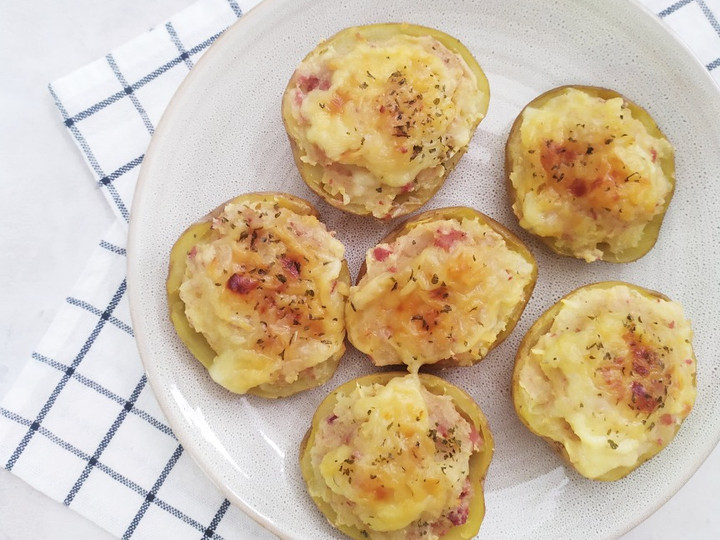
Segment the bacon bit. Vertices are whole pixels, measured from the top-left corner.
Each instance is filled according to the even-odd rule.
[[[334,422],[338,417],[337,415],[333,414],[327,418],[327,423],[329,424],[333,424]]]
[[[459,496],[459,505],[447,513],[447,519],[455,526],[465,524],[469,516],[470,497],[472,492],[469,479],[466,479],[465,485],[462,490]]]
[[[381,247],[376,247],[373,251],[373,255],[376,260],[380,262],[384,261],[392,252],[391,250]]]
[[[661,424],[666,425],[671,425],[673,422],[673,418],[671,414],[666,413],[661,416],[660,419]]]
[[[402,154],[404,154],[408,152],[408,148],[404,145],[400,147],[399,150]]]
[[[686,364],[690,365],[692,364],[692,360],[691,358],[687,358],[685,361]]]
[[[651,148],[651,158],[653,163],[656,162],[657,156],[657,151],[653,148]]]
[[[449,251],[450,247],[458,240],[463,239],[467,236],[465,232],[454,229],[447,232],[437,230],[434,241],[434,246],[440,247],[446,251]]]
[[[656,441],[656,443],[660,446],[662,446],[663,442],[663,439],[662,438],[658,438]]]
[[[197,253],[197,246],[193,246],[190,250],[187,255],[189,259],[194,259]]]
[[[298,78],[298,86],[302,92],[306,94],[318,87],[320,81],[318,77],[314,75],[300,75]]]
[[[295,278],[298,278],[300,274],[300,263],[294,259],[284,256],[281,259],[281,264],[284,270],[291,276]]]
[[[381,105],[379,108],[379,112],[382,113],[386,112],[385,111],[385,109],[384,105]]]
[[[661,406],[663,394],[667,389],[663,381],[663,375],[664,365],[657,351],[642,342],[632,330],[623,336],[631,353],[628,360],[631,365],[627,366],[633,371],[635,379],[629,389],[631,406],[636,410],[650,414]]]
[[[636,409],[644,412],[651,413],[659,406],[659,402],[650,395],[642,384],[634,380],[631,387],[633,397],[633,401]]]
[[[649,371],[646,365],[643,365],[636,360],[634,361],[633,362],[633,370],[638,374],[642,376],[647,375]]]
[[[672,321],[668,324],[668,328],[673,329],[675,326],[675,322],[674,320]]]
[[[401,191],[402,193],[406,193],[412,191],[414,188],[414,183],[412,182],[408,182],[408,183],[402,186]]]
[[[226,287],[233,292],[240,294],[247,294],[258,286],[258,281],[254,279],[235,273],[227,280]]]
[[[297,107],[298,107],[303,104],[302,103],[304,99],[304,95],[302,91],[298,89],[297,88],[294,94],[294,102]]]
[[[644,388],[641,383],[636,382],[638,381],[633,381],[632,386],[632,391],[635,396],[645,395],[645,391]]]
[[[572,194],[574,196],[579,198],[583,196],[587,193],[588,189],[587,185],[580,179],[576,178],[573,182],[568,189]]]
[[[632,366],[634,371],[641,376],[645,376],[654,368],[660,367],[661,365],[656,351],[637,340],[633,340],[631,336],[625,340],[632,352],[633,360]]]
[[[327,90],[330,85],[330,81],[326,78],[321,79],[315,75],[299,75],[297,84],[300,90],[305,94],[306,94],[317,88],[321,90]]]
[[[449,512],[447,516],[450,522],[455,526],[462,525],[467,521],[469,514],[469,506],[464,506],[455,509]]]

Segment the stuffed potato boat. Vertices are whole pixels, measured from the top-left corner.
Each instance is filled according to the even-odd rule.
[[[420,207],[436,192],[464,153],[476,128],[487,112],[489,100],[489,86],[483,70],[468,50],[456,39],[438,30],[415,25],[386,23],[347,28],[319,44],[299,65],[289,81],[282,100],[282,116],[299,172],[309,187],[331,205],[352,213],[387,219],[406,214]]]
[[[350,290],[346,311],[348,338],[355,347],[369,356],[376,365],[405,364],[414,372],[422,365],[450,366],[454,365],[469,366],[479,361],[512,331],[531,295],[537,276],[536,260],[516,236],[487,216],[469,207],[449,207],[425,212],[406,222],[368,251],[356,284]]]
[[[633,261],[645,255],[655,243],[674,190],[674,149],[646,110],[612,90],[585,86],[565,86],[544,93],[525,107],[512,126],[506,148],[506,170],[513,209],[522,227],[539,237],[556,252],[588,261],[602,260],[619,263]]]
[[[435,376],[386,372],[367,376],[345,383],[330,394],[319,406],[313,418],[311,427],[301,444],[300,461],[302,474],[311,497],[330,523],[352,538],[361,539],[394,540],[418,538],[469,539],[477,534],[485,512],[483,484],[493,453],[493,439],[486,419],[477,404],[461,389]]]
[[[318,219],[316,211],[308,201],[283,193],[253,193],[234,198],[185,231],[171,249],[167,291],[171,319],[179,336],[191,352],[207,369],[212,379],[232,392],[253,394],[271,398],[286,396],[324,383],[332,376],[345,349],[344,306],[350,282],[343,246]]]
[[[696,361],[691,342],[693,333],[681,306],[659,293],[621,282],[602,282],[579,288],[562,299],[538,319],[525,336],[517,353],[512,383],[513,398],[517,414],[530,430],[548,441],[582,476],[599,480],[616,480],[628,474],[669,444],[692,409],[696,395]]]

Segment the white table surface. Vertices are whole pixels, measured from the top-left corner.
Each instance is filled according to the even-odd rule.
[[[0,277],[0,398],[4,396],[44,333],[97,243],[114,218],[63,124],[47,89],[47,83],[101,56],[191,4],[194,0],[125,0],[121,3],[98,0],[44,0],[26,1],[0,0],[0,184],[3,190],[0,199],[0,250],[3,254]],[[707,539],[720,537],[720,446],[680,491],[646,521],[624,536],[623,540]],[[111,537],[100,528],[32,488],[8,472],[0,468],[0,539],[24,540],[42,538],[68,539],[85,538],[102,539]]]

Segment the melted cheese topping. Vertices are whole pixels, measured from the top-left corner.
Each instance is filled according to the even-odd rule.
[[[355,527],[376,539],[437,538],[437,531],[462,523],[467,516],[467,503],[473,497],[468,479],[470,455],[482,448],[483,442],[475,428],[457,412],[449,396],[439,396],[426,391],[417,375],[392,378],[386,385],[358,386],[350,393],[339,395],[331,417],[319,426],[311,452],[312,466],[321,479],[313,488],[337,513],[339,523]]]
[[[234,392],[243,393],[254,387],[267,383],[284,385],[294,382],[301,373],[311,376],[312,369],[344,351],[344,305],[348,287],[339,279],[345,248],[314,216],[300,215],[270,202],[248,204],[228,204],[221,215],[213,221],[210,240],[198,243],[188,254],[186,270],[180,293],[188,320],[196,332],[201,332],[217,355],[208,372],[215,381]]]
[[[414,372],[422,365],[450,359],[461,365],[470,365],[485,356],[515,313],[517,305],[526,300],[526,288],[533,278],[533,266],[519,253],[509,248],[502,236],[487,225],[471,219],[450,219],[419,224],[390,244],[381,244],[368,251],[366,258],[367,272],[356,286],[351,287],[346,317],[349,338],[355,347],[372,357],[376,365],[405,364]]]
[[[463,59],[433,38],[397,34],[382,42],[369,42],[357,32],[350,50],[339,52],[332,46],[321,47],[301,63],[296,72],[296,87],[285,95],[284,106],[295,120],[289,128],[289,134],[303,150],[305,163],[325,166],[321,187],[334,197],[342,198],[344,204],[362,204],[377,217],[387,217],[395,197],[415,191],[420,183],[440,182],[445,174],[444,162],[469,143],[475,128],[484,115],[483,105],[487,97],[479,90],[476,78]]]
[[[588,478],[601,478],[623,469],[630,470],[654,455],[670,442],[693,406],[696,394],[695,381],[695,360],[691,344],[692,330],[679,304],[656,298],[649,298],[626,286],[615,286],[611,288],[591,288],[583,290],[565,299],[551,326],[530,349],[527,356],[519,359],[519,391],[514,392],[519,413],[536,433],[561,443],[566,449],[569,459],[579,472]]]
[[[602,258],[601,244],[615,254],[638,245],[645,228],[652,219],[663,212],[673,189],[672,179],[665,176],[660,163],[662,159],[673,155],[673,148],[666,139],[652,136],[641,122],[634,117],[622,98],[602,99],[576,89],[569,90],[551,99],[540,108],[529,107],[524,112],[520,132],[521,147],[513,163],[510,179],[518,197],[513,207],[522,227],[540,236],[555,239],[557,247],[589,262]]]

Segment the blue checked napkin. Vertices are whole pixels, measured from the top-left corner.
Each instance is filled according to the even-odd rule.
[[[220,491],[207,480],[175,438],[151,392],[135,346],[126,297],[125,247],[130,205],[140,165],[155,127],[172,95],[192,67],[222,31],[253,6],[258,0],[201,0],[163,24],[96,61],[49,85],[67,130],[77,144],[118,220],[102,240],[58,315],[0,407],[0,464],[45,494],[64,503],[119,538],[271,538],[270,534],[228,503]],[[720,84],[720,0],[642,1],[677,32]]]

